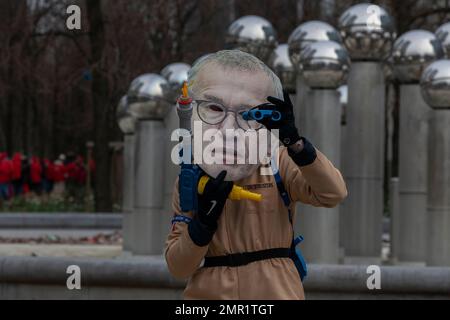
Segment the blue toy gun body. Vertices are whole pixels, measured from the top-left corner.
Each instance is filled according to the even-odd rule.
[[[200,168],[196,165],[192,164],[181,164],[181,168],[179,176],[179,189],[180,207],[183,212],[191,212],[197,210],[197,187],[201,172]]]

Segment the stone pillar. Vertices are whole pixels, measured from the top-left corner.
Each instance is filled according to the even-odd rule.
[[[340,94],[340,98],[341,104],[340,102],[341,116],[341,140],[340,138],[341,151],[340,153],[341,157],[340,162],[342,167],[342,163],[349,160],[343,159],[349,155],[345,152],[347,139],[346,134],[346,113],[348,102],[348,87],[346,84],[344,89],[342,85],[338,90]],[[339,236],[339,262],[343,264],[345,257],[345,251],[341,236]],[[340,206],[340,221],[342,221],[342,211],[344,207]],[[342,228],[341,225],[339,228],[341,233]]]
[[[307,94],[310,89],[305,82],[304,78],[301,74],[297,74],[295,102],[293,99],[292,102],[295,107],[294,109],[294,113],[297,129],[298,127],[299,132],[302,132],[305,119],[307,115],[305,111],[307,106],[306,105]]]
[[[383,204],[384,145],[385,125],[385,84],[382,64],[377,62],[363,62],[357,61],[352,64],[348,80],[348,104],[346,112],[346,139],[342,152],[347,155],[343,159],[342,169],[349,193],[348,197],[343,203],[341,212],[340,229],[341,242],[345,250],[346,262],[353,263],[379,263],[381,259],[381,243]]]
[[[162,219],[161,226],[163,241],[165,242],[169,233],[172,219],[174,214],[172,206],[172,197],[174,185],[180,171],[180,167],[174,164],[171,158],[172,149],[178,144],[178,141],[171,142],[171,135],[179,126],[179,120],[175,104],[173,107],[164,119],[165,128],[165,132],[164,145],[165,143],[164,166],[165,167],[164,182],[163,209],[161,215]]]
[[[390,219],[390,260],[392,264],[396,264],[398,261],[398,250],[400,230],[401,228],[399,216],[399,177],[392,177],[390,180],[389,194],[390,201],[389,205],[391,214]]]
[[[397,251],[396,251],[399,262],[403,262],[424,264],[425,260],[425,255],[426,243],[418,239],[427,239],[426,230],[427,177],[427,158],[428,120],[430,109],[423,99],[421,93],[419,84],[405,84],[400,86],[400,110],[399,141],[399,219],[398,224],[402,227],[395,230],[400,233],[397,238],[399,242],[395,244]]]
[[[432,110],[429,129],[428,150],[429,154],[428,163],[428,186],[427,217],[428,222],[427,239],[421,239],[417,238],[415,242],[428,240],[426,262],[430,266],[450,266],[450,110],[441,109]]]
[[[163,203],[164,159],[164,125],[162,120],[138,120],[136,127],[136,156],[135,160],[134,209],[134,214],[133,223],[134,229],[133,240],[133,254],[138,255],[157,255],[162,254],[164,244],[162,240],[161,229],[161,215]]]
[[[339,93],[333,89],[312,89],[307,92],[305,102],[305,113],[308,117],[308,121],[305,121],[301,131],[304,136],[309,138],[316,147],[325,154],[336,167],[340,167],[340,144],[341,122],[341,110],[339,97]],[[339,257],[339,207],[331,208],[319,208],[301,204],[296,219],[296,227],[300,234],[304,236],[305,240],[302,244],[302,250],[306,260],[310,263],[325,263],[334,264],[338,263]]]
[[[133,222],[134,200],[134,172],[135,150],[135,134],[125,134],[124,139],[124,168],[123,191],[123,228],[122,226],[123,234],[123,250],[127,252],[132,252],[132,239],[134,232]]]

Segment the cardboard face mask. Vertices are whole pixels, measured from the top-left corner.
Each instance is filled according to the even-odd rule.
[[[194,90],[195,108],[192,119],[195,127],[195,122],[201,123],[203,157],[201,161],[195,160],[204,171],[212,177],[216,177],[223,170],[227,171],[226,181],[237,181],[250,176],[260,167],[262,159],[252,157],[256,152],[258,156],[260,144],[269,142],[259,138],[257,145],[244,136],[253,125],[246,124],[241,115],[244,111],[266,102],[266,97],[273,94],[273,85],[266,74],[262,72],[249,72],[231,69],[227,70],[220,66],[212,64],[207,66],[198,73],[196,86]],[[196,139],[195,135],[199,133],[194,131],[194,144]],[[253,130],[254,134],[258,132]]]

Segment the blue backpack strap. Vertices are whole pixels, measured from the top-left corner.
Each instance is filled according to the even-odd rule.
[[[283,202],[288,210],[289,216],[289,220],[292,224],[293,223],[292,218],[292,216],[290,208],[291,201],[282,181],[282,180],[279,169],[276,165],[276,163],[275,159],[272,159],[271,164],[271,168],[276,182],[277,188],[281,197],[283,201]]]
[[[273,174],[276,182],[277,188],[282,199],[285,205],[288,210],[289,216],[289,220],[291,223],[292,225],[292,216],[290,208],[291,201],[282,181],[279,171]]]
[[[294,229],[292,215],[290,208],[291,201],[282,181],[282,179],[278,167],[275,166],[275,162],[272,158],[271,166],[274,177],[276,182],[277,188],[282,199],[285,205],[288,210],[289,218],[292,227],[293,233],[293,238],[291,246],[291,258],[293,261],[299,274],[302,281],[307,275],[307,267],[306,262],[300,250],[295,247],[305,239],[301,235],[295,238],[294,233]]]

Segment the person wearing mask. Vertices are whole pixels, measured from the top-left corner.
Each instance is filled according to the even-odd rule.
[[[210,55],[193,66],[189,73],[190,95],[193,99],[194,108],[192,120],[202,123],[202,135],[208,130],[215,132],[213,141],[203,144],[203,153],[214,143],[227,135],[230,130],[240,135],[248,131],[267,130],[278,130],[280,146],[277,155],[278,163],[268,175],[260,158],[257,164],[249,160],[250,149],[255,147],[246,138],[244,143],[214,149],[215,158],[226,162],[199,162],[199,166],[209,178],[202,193],[197,193],[198,208],[195,213],[181,211],[177,179],[173,194],[173,224],[166,242],[165,257],[170,273],[177,278],[189,279],[184,294],[184,299],[289,299],[300,300],[305,298],[300,269],[292,256],[293,236],[296,202],[321,207],[335,207],[347,196],[346,185],[340,172],[308,139],[300,135],[301,128],[296,128],[292,104],[287,94],[283,94],[280,80],[263,62],[251,55],[238,50],[224,50]],[[251,110],[269,104],[272,111],[279,111],[282,120],[264,119],[258,121],[249,120],[247,116]],[[249,200],[233,201],[228,199],[234,184],[261,195],[263,200],[259,202]],[[197,137],[194,129],[194,145]]]

